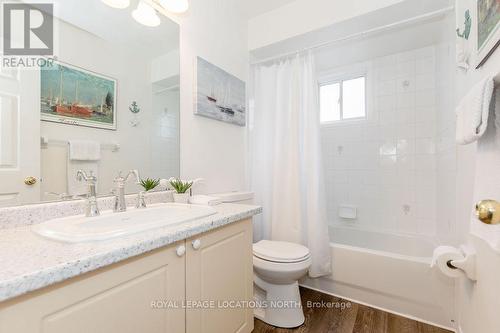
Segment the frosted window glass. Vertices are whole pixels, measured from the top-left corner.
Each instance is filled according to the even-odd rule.
[[[320,122],[326,122],[340,120],[340,86],[339,82],[334,84],[324,85],[320,87]]]
[[[355,79],[343,81],[343,106],[342,111],[343,119],[348,119],[365,117],[365,78],[361,77]]]

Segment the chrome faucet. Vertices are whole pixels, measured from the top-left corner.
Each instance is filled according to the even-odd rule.
[[[79,181],[85,181],[87,185],[88,189],[85,204],[85,217],[92,217],[99,216],[100,212],[98,208],[96,197],[96,189],[97,177],[92,174],[94,173],[90,170],[88,174],[82,170],[78,170],[76,174],[76,179]]]
[[[114,192],[115,198],[113,210],[115,212],[124,212],[127,208],[125,198],[125,184],[131,176],[134,176],[137,184],[141,183],[140,182],[139,172],[136,170],[130,170],[128,174],[123,178],[121,170],[118,175],[114,180],[115,186]]]

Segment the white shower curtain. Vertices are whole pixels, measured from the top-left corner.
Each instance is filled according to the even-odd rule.
[[[331,272],[329,241],[326,214],[325,189],[323,181],[320,140],[319,110],[317,94],[317,81],[315,77],[314,58],[310,51],[270,63],[254,65],[252,71],[249,130],[250,134],[250,181],[252,189],[255,193],[257,203],[263,206],[263,214],[255,220],[255,240],[268,239],[300,243],[311,249],[312,265],[309,274],[312,278],[325,275]]]

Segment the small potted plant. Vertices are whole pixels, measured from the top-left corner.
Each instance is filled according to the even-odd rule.
[[[171,186],[175,191],[177,193],[173,193],[174,201],[174,202],[179,203],[188,203],[189,197],[190,196],[189,192],[188,192],[192,185],[193,185],[193,181],[183,181],[179,179],[175,178],[171,178],[170,177],[169,182]]]
[[[136,208],[145,208],[146,206],[145,197],[145,193],[152,190],[157,187],[160,183],[160,179],[156,179],[146,178],[145,179],[141,179],[139,185],[143,187],[144,191],[139,192]]]

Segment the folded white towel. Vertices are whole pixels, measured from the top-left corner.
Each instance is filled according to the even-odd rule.
[[[189,201],[191,204],[202,205],[206,205],[211,206],[218,205],[222,203],[220,199],[219,198],[205,195],[195,195],[190,197]]]
[[[464,145],[477,141],[485,132],[488,124],[488,118],[491,100],[493,95],[494,87],[494,82],[493,77],[488,77],[475,85],[465,97],[460,102],[456,110],[457,120],[456,127],[456,143]]]
[[[101,150],[100,143],[95,141],[75,140],[69,140],[69,160],[88,161],[96,161],[100,160],[101,156]]]

